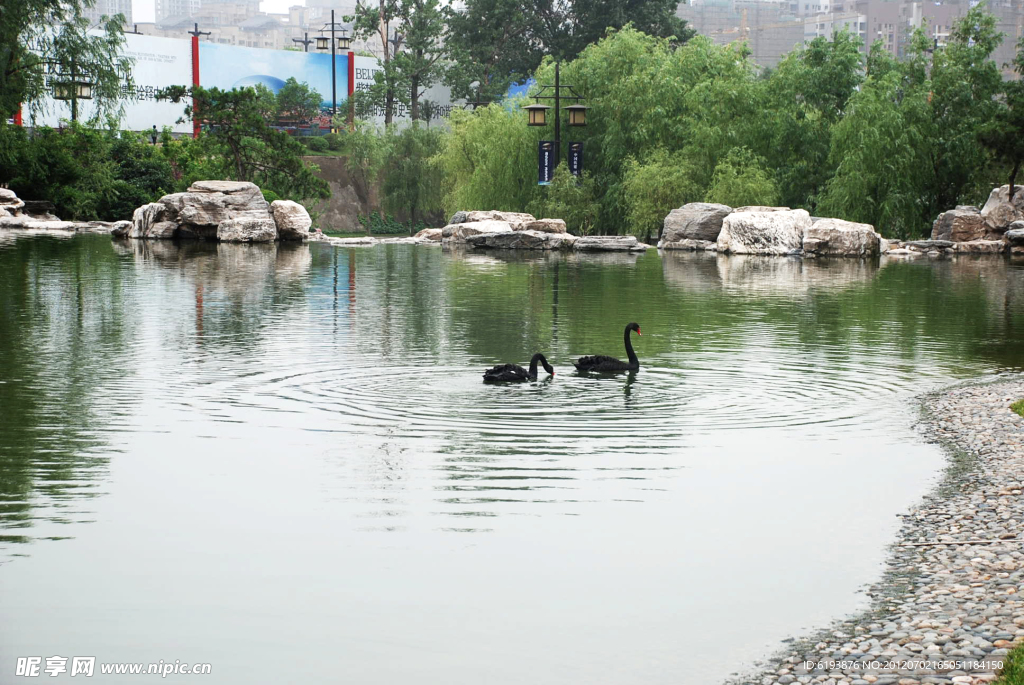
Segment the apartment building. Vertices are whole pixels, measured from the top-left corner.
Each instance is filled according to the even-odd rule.
[[[921,27],[930,38],[942,45],[948,40],[952,26],[978,0],[967,0],[948,2],[929,0],[693,0],[690,4],[680,5],[676,14],[686,20],[700,33],[720,44],[743,40],[749,44],[753,60],[762,66],[771,67],[796,46],[820,36],[829,38],[837,31],[844,30],[859,36],[863,41],[865,53],[877,41],[895,57],[904,57],[914,30]],[[1024,0],[988,0],[987,8],[997,18],[997,29],[1005,35],[993,58],[1001,67],[1014,57],[1016,45],[1024,33]]]

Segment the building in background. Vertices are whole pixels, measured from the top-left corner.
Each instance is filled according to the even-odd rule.
[[[201,4],[200,0],[155,0],[155,10],[154,19],[157,24],[166,19],[176,16],[191,16],[199,10]]]
[[[947,2],[900,0],[692,0],[691,4],[680,4],[676,14],[687,21],[699,33],[707,36],[720,45],[745,40],[751,49],[753,62],[765,67],[775,67],[784,55],[796,47],[819,37],[830,38],[836,31],[845,30],[862,38],[865,54],[877,40],[890,53],[899,58],[905,57],[909,41],[915,29],[922,27],[930,38],[944,45],[956,20],[963,16],[976,0]],[[988,0],[987,9],[997,18],[997,30],[1004,34],[1003,42],[991,58],[1002,67],[1014,58],[1017,43],[1024,34],[1024,0]]]
[[[97,25],[101,22],[104,15],[110,17],[120,14],[124,15],[126,25],[131,26],[133,18],[132,5],[131,0],[96,0],[95,4],[90,7],[83,7],[83,14],[89,21],[91,26]]]
[[[138,24],[138,31],[143,34],[165,37],[181,37],[198,25],[201,31],[210,32],[203,40],[225,45],[274,49],[305,50],[305,46],[294,41],[319,36],[322,28],[330,23],[331,9],[335,10],[335,21],[344,25],[344,17],[355,13],[354,4],[331,4],[330,0],[308,0],[309,6],[297,5],[290,7],[287,13],[266,13],[259,10],[260,0],[161,0],[157,0],[156,22],[149,24]],[[352,51],[382,57],[381,40],[375,36],[368,39],[352,39]],[[310,45],[307,50],[315,51],[315,45]]]

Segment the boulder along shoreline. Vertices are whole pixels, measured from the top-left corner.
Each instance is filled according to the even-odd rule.
[[[990,383],[958,386],[921,397],[921,418],[917,426],[928,439],[940,443],[946,450],[948,462],[944,476],[935,489],[907,513],[889,555],[883,577],[867,591],[873,605],[864,613],[839,621],[819,633],[797,641],[767,661],[754,674],[729,680],[730,684],[785,685],[792,683],[823,683],[827,685],[918,685],[948,683],[971,685],[994,682],[1009,649],[1024,640],[1024,502],[1024,420],[1008,407],[1024,396],[1024,376]]]

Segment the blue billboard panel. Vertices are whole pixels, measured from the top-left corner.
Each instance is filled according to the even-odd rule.
[[[331,55],[324,53],[311,53],[232,46],[200,41],[200,85],[207,88],[214,87],[226,90],[263,84],[276,94],[288,78],[293,77],[298,81],[306,83],[320,94],[322,108],[328,110],[332,107],[331,66]],[[335,84],[338,104],[348,99],[348,53],[338,53],[335,58]]]

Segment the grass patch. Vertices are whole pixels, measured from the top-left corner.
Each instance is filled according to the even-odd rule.
[[[1018,647],[1011,650],[1009,654],[1005,657],[1003,670],[999,679],[996,685],[1024,685],[1024,651],[1024,647]],[[1014,404],[1014,406],[1022,405],[1023,400]]]
[[[340,157],[342,156],[340,152],[331,150],[323,151],[317,151],[307,148],[299,155],[302,157]]]
[[[366,231],[350,232],[344,232],[326,231],[322,231],[325,236],[340,238],[351,238],[366,237],[369,235]]]
[[[1024,416],[1024,399],[1022,399],[1010,405],[1011,410],[1019,415]],[[1024,683],[1024,680],[1020,681]]]

